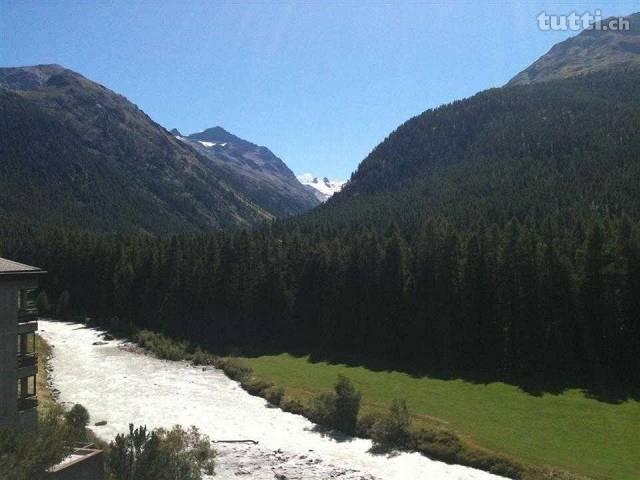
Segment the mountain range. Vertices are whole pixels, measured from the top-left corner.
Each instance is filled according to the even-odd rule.
[[[159,232],[254,226],[273,219],[303,212],[319,204],[318,200],[300,184],[285,164],[266,148],[257,146],[216,128],[188,137],[176,137],[155,122],[130,101],[105,87],[59,65],[0,68],[0,211],[5,218],[36,224],[55,224],[102,230],[132,230]]]
[[[362,161],[347,185],[304,174],[298,178],[271,150],[240,138],[218,127],[187,135],[164,129],[126,98],[58,64],[0,69],[0,213],[6,218],[36,224],[58,224],[91,229],[160,232],[245,227],[302,213],[326,202],[317,215],[345,219],[336,209],[346,208],[358,218],[382,223],[412,216],[425,209],[467,222],[485,214],[497,221],[568,208],[636,211],[637,203],[632,193],[635,179],[637,87],[640,82],[640,14],[629,16],[629,31],[587,30],[557,45],[501,88],[487,90],[467,99],[425,111],[397,128]],[[605,161],[597,152],[608,151]]]

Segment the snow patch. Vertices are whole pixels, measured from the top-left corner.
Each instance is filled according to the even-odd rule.
[[[343,188],[346,182],[338,180],[330,180],[326,177],[320,179],[310,173],[305,173],[297,177],[301,184],[305,185],[312,188],[317,192],[317,196],[321,201],[325,201]]]
[[[220,143],[216,142],[212,142],[202,141],[198,140],[198,143],[202,144],[204,147],[211,148],[217,146],[225,147],[227,146],[227,142]]]

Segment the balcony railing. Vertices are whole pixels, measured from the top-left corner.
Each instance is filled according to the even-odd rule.
[[[18,399],[18,409],[19,411],[23,411],[38,407],[36,406],[39,404],[35,395],[32,396],[24,397]]]
[[[32,353],[22,354],[18,354],[18,368],[30,367],[37,365],[37,353],[33,352]]]

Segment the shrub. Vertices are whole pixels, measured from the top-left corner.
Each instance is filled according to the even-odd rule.
[[[414,448],[430,457],[446,461],[450,463],[455,462],[459,453],[462,449],[461,443],[457,436],[450,432],[442,430],[431,430],[421,429],[412,436],[412,443]]]
[[[451,463],[461,464],[493,473],[508,478],[521,479],[524,467],[501,455],[479,449],[473,446],[465,445],[454,433],[440,429],[422,429],[412,434],[411,447],[431,458]],[[552,478],[545,475],[536,473],[530,478]],[[562,474],[556,480],[565,479]]]
[[[280,403],[280,407],[283,411],[288,412],[294,414],[303,415],[306,413],[303,404],[296,400],[288,398],[283,398]]]
[[[371,437],[371,430],[374,424],[380,419],[380,415],[372,413],[369,413],[364,415],[359,418],[356,427],[356,434],[361,437]]]
[[[351,434],[355,433],[360,404],[361,394],[354,387],[350,380],[346,376],[339,375],[333,392],[325,392],[314,398],[311,403],[309,413],[312,420],[321,425],[337,429],[343,432]]]
[[[69,453],[68,444],[68,429],[59,419],[59,413],[53,409],[52,413],[41,419],[38,428],[38,432],[19,432],[13,429],[0,428],[0,478],[15,480],[32,480],[41,479],[45,470],[51,466],[59,462]]]
[[[140,330],[133,337],[134,341],[144,348],[152,352],[160,358],[170,360],[185,360],[187,357],[187,351],[188,343],[183,341],[174,340],[161,334],[145,330]]]
[[[484,470],[507,478],[516,479],[522,478],[525,471],[529,471],[526,478],[533,479],[537,479],[541,478],[559,480],[567,480],[573,477],[563,472],[558,471],[551,475],[529,469],[508,458],[498,454],[466,445],[462,445],[455,458],[455,463],[457,463]]]
[[[251,376],[252,372],[251,368],[245,365],[241,360],[234,358],[228,358],[230,359],[220,360],[218,363],[217,367],[222,369],[228,377],[234,380],[239,381],[247,378]]]
[[[211,364],[211,355],[204,351],[198,347],[194,352],[194,353],[190,355],[190,361],[195,365],[207,365]]]
[[[339,375],[334,388],[335,392],[335,404],[333,426],[339,430],[346,433],[351,434],[355,433],[360,405],[361,395],[355,388],[350,380],[343,375]]]
[[[170,430],[160,429],[150,432],[144,427],[135,428],[130,424],[128,435],[118,435],[111,444],[106,456],[106,464],[109,474],[116,480],[201,480],[203,472],[211,476],[214,472],[214,461],[215,453],[207,436],[201,435],[195,427],[187,431],[180,426],[176,426]]]
[[[309,417],[316,423],[323,426],[332,427],[335,416],[336,394],[333,392],[324,392],[312,399],[309,409]]]
[[[284,396],[284,388],[280,386],[272,386],[264,391],[264,398],[272,405],[276,406],[280,406],[281,403]]]
[[[380,417],[375,423],[370,430],[371,437],[376,447],[387,448],[393,448],[395,447],[402,448],[406,447],[409,442],[410,436],[409,428],[410,424],[408,409],[405,401],[395,400],[390,405],[388,413]]]
[[[246,391],[252,395],[263,396],[265,391],[270,388],[273,384],[264,380],[254,377],[249,377],[241,382],[243,387]]]
[[[86,440],[86,431],[85,431],[90,419],[89,413],[85,407],[80,404],[75,404],[69,411],[65,413],[64,417],[67,425],[73,438],[79,440]]]

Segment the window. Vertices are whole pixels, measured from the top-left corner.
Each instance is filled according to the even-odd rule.
[[[17,349],[18,355],[25,355],[34,353],[36,351],[35,344],[35,333],[31,332],[32,333],[28,333],[22,334],[18,336],[18,342]]]
[[[30,397],[36,395],[36,376],[30,376],[28,377],[22,378],[18,380],[18,398],[20,399]]]
[[[21,314],[35,313],[36,305],[35,297],[36,295],[36,289],[21,289],[18,294],[18,307]]]

